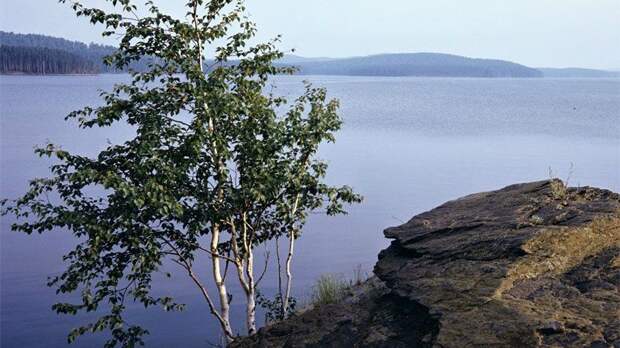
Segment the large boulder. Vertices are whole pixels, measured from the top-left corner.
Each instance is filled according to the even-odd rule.
[[[384,234],[393,240],[390,246],[381,252],[374,270],[376,276],[357,290],[358,294],[338,304],[317,307],[287,321],[263,328],[255,336],[238,340],[233,346],[246,347],[609,347],[620,348],[620,194],[593,188],[566,188],[557,180],[512,185],[501,190],[466,196],[414,217],[403,225],[387,229]]]

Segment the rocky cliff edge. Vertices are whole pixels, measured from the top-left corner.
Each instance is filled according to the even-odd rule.
[[[232,346],[239,347],[595,347],[620,348],[620,194],[594,188],[565,188],[560,181],[552,180],[514,185],[495,191],[475,194],[458,199],[416,216],[403,225],[386,229],[385,236],[393,240],[390,246],[381,252],[374,270],[375,276],[351,291],[351,296],[341,303],[319,306],[283,322],[262,328],[255,336],[237,340]]]

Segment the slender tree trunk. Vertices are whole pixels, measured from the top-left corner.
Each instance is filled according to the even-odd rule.
[[[282,311],[284,308],[283,296],[284,296],[283,292],[282,283],[282,277],[281,262],[279,244],[279,239],[276,235],[275,241],[276,249],[277,264],[278,282],[278,293],[280,297],[280,305],[281,303],[280,310]],[[283,311],[281,314],[283,319],[285,315]]]
[[[253,267],[253,251],[250,249],[248,253],[247,266],[248,283],[247,300],[247,304],[246,308],[247,314],[247,327],[249,336],[256,333],[256,318],[255,287],[256,285],[254,280]]]
[[[243,212],[242,217],[242,236],[246,259],[246,269],[245,269],[247,278],[246,287],[246,295],[247,299],[246,304],[246,316],[248,335],[256,334],[256,318],[255,289],[256,285],[254,277],[254,268],[253,245],[252,241],[253,237],[253,232],[251,236],[248,230],[247,214]]]
[[[287,258],[286,262],[286,266],[287,283],[285,296],[283,300],[283,313],[285,317],[288,312],[289,303],[289,299],[291,294],[292,282],[292,274],[291,267],[294,251],[295,233],[295,229],[291,228],[289,235],[289,246]],[[294,216],[296,213],[299,203],[300,195],[298,194],[295,200],[293,207],[291,211],[291,215]]]
[[[212,271],[214,279],[218,292],[220,304],[220,314],[222,321],[223,330],[228,343],[232,342],[234,337],[230,323],[230,311],[229,300],[226,285],[221,272],[221,261],[218,252],[218,248],[220,233],[219,226],[215,225],[212,230],[211,250],[212,266]]]
[[[246,296],[246,324],[248,335],[256,334],[256,282],[254,278],[254,264],[252,238],[248,233],[248,227],[245,212],[241,219],[241,228],[239,232],[234,220],[229,221],[231,233],[231,250],[235,260],[234,264],[236,268],[240,284]],[[237,241],[238,237],[241,242],[241,251]]]
[[[256,312],[255,295],[254,286],[250,291],[247,296],[247,317],[248,335],[252,335],[256,333]]]
[[[221,271],[221,259],[218,248],[220,240],[220,234],[221,232],[219,224],[214,224],[212,230],[212,236],[210,248],[211,253],[213,277],[218,291],[220,306],[220,313],[223,329],[227,343],[232,342],[234,337],[230,321],[230,310],[229,297],[224,278]],[[196,0],[193,5],[193,22],[197,37],[196,41],[198,48],[198,62],[200,69],[204,74],[203,59],[202,38],[200,37],[198,23],[198,3]],[[218,156],[216,143],[213,143],[213,149],[218,168],[218,176],[217,180],[221,185],[222,178],[223,164],[221,158]],[[212,118],[208,119],[208,129],[212,134],[215,130]],[[223,200],[223,191],[220,186],[217,193],[219,202]],[[203,105],[205,113],[208,107],[206,103]]]
[[[287,280],[286,286],[286,290],[285,295],[283,301],[283,315],[287,315],[289,304],[289,299],[291,294],[292,282],[292,273],[291,269],[292,259],[294,252],[294,245],[295,237],[292,229],[289,235],[289,248],[285,267]]]
[[[208,305],[211,312],[217,319],[228,341],[232,340],[233,334],[229,321],[229,316],[228,311],[218,311],[214,302],[211,298],[206,287],[202,283],[195,273],[190,262],[184,257],[174,245],[173,243],[164,238],[163,241],[171,248],[178,258],[178,260],[173,260],[174,262],[183,267],[187,271],[189,276],[201,291]],[[219,274],[219,259],[215,265],[213,270],[214,274]],[[217,292],[221,295],[221,293]]]

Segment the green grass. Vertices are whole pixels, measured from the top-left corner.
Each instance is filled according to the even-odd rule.
[[[310,299],[310,304],[315,306],[318,305],[338,303],[344,298],[352,287],[360,285],[367,279],[366,273],[362,271],[361,264],[354,269],[352,279],[348,279],[341,275],[333,274],[325,274],[320,276],[312,288]]]
[[[319,277],[312,289],[311,300],[311,304],[316,305],[320,305],[336,303],[340,302],[344,298],[346,291],[350,287],[350,283],[346,280],[339,276],[334,274],[324,274]]]

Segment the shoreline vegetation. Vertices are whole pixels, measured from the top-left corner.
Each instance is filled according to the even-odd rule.
[[[578,68],[534,68],[508,61],[491,59],[476,59],[456,55],[435,53],[404,53],[400,54],[381,54],[361,57],[339,58],[309,58],[292,55],[286,55],[274,64],[281,67],[296,67],[299,75],[365,76],[400,77],[463,77],[486,78],[620,78],[620,72]],[[90,44],[37,34],[19,34],[0,31],[0,75],[94,75],[108,73],[125,73],[127,69],[120,70],[103,64],[104,58],[117,50],[114,46]],[[143,58],[129,65],[131,70],[145,71],[153,60],[149,58]]]

